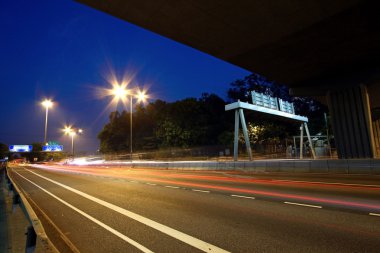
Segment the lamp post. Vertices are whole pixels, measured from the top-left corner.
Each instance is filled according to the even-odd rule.
[[[48,110],[51,106],[52,108],[53,102],[51,100],[47,99],[45,99],[41,104],[46,108],[45,119],[45,123],[44,138],[44,142],[45,146],[47,142],[47,132],[48,116]]]
[[[137,98],[137,102],[145,102],[147,98],[145,91],[137,90],[136,94],[131,90],[127,90],[124,86],[118,85],[114,85],[114,87],[111,91],[111,93],[114,97],[114,99],[118,101],[121,100],[124,102],[127,96],[129,95],[130,105],[130,155],[132,161],[133,149],[133,97]]]
[[[78,134],[84,133],[82,129],[74,129],[70,127],[65,127],[64,132],[67,135],[71,136],[71,152],[74,159],[74,137]]]
[[[133,133],[133,97],[131,93],[130,96],[130,157],[132,162],[133,146],[133,139],[132,141]]]
[[[70,133],[71,139],[71,145],[72,155],[74,159],[74,137],[76,134],[74,131]]]
[[[130,98],[130,151],[131,161],[132,159],[133,149],[132,140],[133,134],[132,136],[133,123],[132,125],[133,105],[133,96],[131,93]],[[141,102],[143,103],[146,101],[147,97],[145,91],[138,90],[136,94],[134,95],[137,99],[137,102]]]
[[[138,102],[145,102],[147,97],[147,96],[145,93],[145,92],[139,90],[136,94],[131,94],[133,93],[129,92],[130,96],[130,153],[131,159],[132,161],[133,149],[133,96],[135,96],[136,97]]]

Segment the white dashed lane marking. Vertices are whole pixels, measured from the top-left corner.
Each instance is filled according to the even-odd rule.
[[[167,185],[163,187],[169,188],[178,189],[180,188],[176,186],[169,186]]]
[[[255,199],[255,197],[248,196],[238,195],[230,195],[233,197],[242,198],[251,199]]]
[[[204,190],[192,189],[192,191],[206,193],[210,193],[210,191]]]
[[[283,202],[286,204],[293,205],[302,206],[306,207],[317,208],[321,209],[323,207],[321,206],[312,205],[300,203],[288,202]]]

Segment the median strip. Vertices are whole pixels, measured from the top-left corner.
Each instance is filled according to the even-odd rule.
[[[41,175],[28,169],[24,169],[27,171],[35,175],[64,188],[81,196],[101,205],[117,212],[123,215],[139,222],[154,229],[183,242],[205,252],[213,252],[224,253],[228,252],[228,251],[206,242],[191,236],[172,228],[154,221],[150,219],[110,203],[95,197],[88,194],[75,189],[71,187]]]
[[[298,203],[290,202],[283,202],[283,203],[291,205],[303,206],[305,207],[318,208],[322,208],[322,206],[311,205],[307,204]]]

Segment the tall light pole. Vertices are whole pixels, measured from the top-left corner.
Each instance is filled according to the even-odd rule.
[[[138,90],[135,94],[132,90],[127,90],[124,86],[120,85],[114,85],[114,88],[109,92],[113,95],[115,100],[118,101],[120,100],[124,102],[128,96],[129,94],[130,106],[130,155],[132,161],[133,149],[133,98],[136,97],[138,102],[145,102],[147,98],[145,91]]]
[[[73,130],[71,133],[70,131],[71,141],[71,145],[72,155],[74,159],[74,138],[76,134]]]
[[[130,100],[130,151],[131,161],[132,159],[133,150],[132,147],[133,147],[132,142],[132,124],[133,102],[132,104],[133,97],[131,93]],[[146,101],[147,97],[145,91],[138,90],[135,96],[137,98],[137,102],[141,102],[143,103]]]
[[[74,129],[69,126],[69,127],[66,126],[64,130],[63,130],[65,134],[70,136],[71,138],[71,152],[74,159],[74,137],[78,134],[84,133],[82,129]]]
[[[47,99],[45,99],[41,104],[46,108],[45,121],[44,139],[44,145],[46,145],[47,141],[47,132],[48,116],[48,110],[51,106],[52,108],[53,102],[51,100]]]
[[[133,144],[132,136],[133,138],[133,97],[131,92],[130,95],[130,157],[132,161],[133,147],[132,143]]]

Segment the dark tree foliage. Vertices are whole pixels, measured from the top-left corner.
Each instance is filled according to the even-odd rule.
[[[0,159],[1,159],[7,156],[9,152],[8,145],[4,144],[5,143],[0,143]]]
[[[290,97],[288,87],[269,80],[258,74],[253,73],[241,80],[237,80],[230,84],[232,86],[227,92],[229,101],[232,102],[239,99],[242,101],[251,102],[250,92],[252,90],[285,100],[294,103],[296,114],[308,117],[310,122],[308,124],[312,135],[313,134],[324,132],[325,128],[324,117],[324,113],[327,112],[327,107],[316,100],[308,97]],[[261,125],[263,124],[270,128],[271,124],[267,120],[259,118],[254,122]]]
[[[160,100],[152,102],[145,106],[137,105],[133,113],[133,151],[153,150],[163,147],[188,147],[212,145],[231,145],[233,138],[234,116],[232,112],[225,112],[224,107],[227,102],[214,94],[205,93],[199,98],[187,98],[170,103]],[[227,93],[229,102],[240,100],[250,102],[251,98],[249,94],[252,90],[289,101],[294,102],[297,114],[309,117],[310,121],[309,126],[313,135],[324,128],[323,114],[327,109],[315,100],[308,98],[290,98],[287,87],[268,80],[257,74],[251,74],[243,79],[234,81]],[[110,114],[109,121],[98,135],[100,142],[100,151],[104,153],[113,152],[127,152],[130,148],[130,112],[119,112],[115,111]],[[255,115],[251,120],[248,114],[248,118],[252,124],[264,129],[259,133],[263,141],[278,138],[285,138],[297,133],[298,128],[291,124]]]
[[[176,146],[185,147],[201,145],[209,145],[218,144],[218,137],[225,128],[225,117],[224,108],[225,102],[221,98],[214,94],[203,93],[201,99],[189,98],[172,103],[167,105],[166,111],[164,112],[165,116],[159,123],[156,129],[156,136],[160,142],[160,146]]]
[[[264,77],[258,74],[254,73],[248,76],[243,79],[239,79],[231,83],[232,87],[228,89],[227,93],[229,101],[232,102],[236,101],[239,99],[244,102],[251,101],[250,92],[254,91],[266,94],[274,97],[278,97],[288,101],[291,100],[288,89],[285,85],[280,85],[272,81],[270,81]]]
[[[190,147],[202,145],[213,145],[218,144],[219,135],[226,130],[226,116],[224,110],[225,101],[214,94],[210,94],[204,93],[200,99],[192,98],[188,98],[171,103],[168,103],[161,100],[157,100],[145,106],[138,105],[133,113],[133,150],[145,150],[156,149],[160,147]],[[130,150],[130,113],[123,111],[122,113],[116,112],[112,112],[109,118],[109,123],[105,125],[103,129],[99,134],[101,152],[121,152]]]

